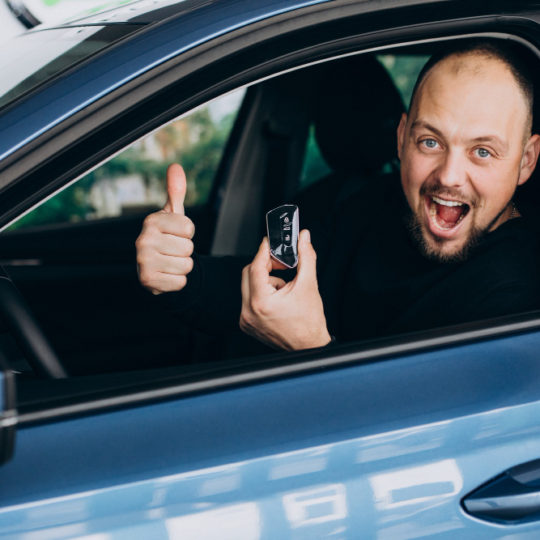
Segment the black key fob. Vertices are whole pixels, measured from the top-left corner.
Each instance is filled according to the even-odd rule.
[[[293,268],[297,266],[298,260],[298,251],[297,246],[299,231],[299,213],[297,205],[287,204],[271,210],[266,215],[267,230],[270,247],[270,253],[272,257],[289,268]]]

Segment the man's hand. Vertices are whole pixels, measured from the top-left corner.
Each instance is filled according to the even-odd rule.
[[[138,271],[139,279],[142,285],[154,294],[180,290],[187,284],[187,274],[193,269],[193,244],[192,240],[195,230],[193,222],[184,215],[184,202],[186,191],[186,179],[185,174],[181,166],[177,164],[171,164],[167,171],[167,184],[168,198],[167,202],[162,210],[151,214],[145,219],[141,233],[136,242]]]
[[[316,254],[310,241],[309,231],[305,230],[300,233],[298,246],[299,260],[297,274],[291,282],[287,283],[279,277],[270,276],[271,269],[284,268],[270,257],[268,240],[264,238],[252,263],[244,268],[242,276],[242,309],[240,319],[240,328],[246,333],[271,346],[288,350],[293,350],[320,347],[329,343],[331,339],[327,329],[322,300],[319,293],[316,272]]]

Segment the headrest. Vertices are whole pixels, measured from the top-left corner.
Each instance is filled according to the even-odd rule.
[[[322,71],[317,101],[314,114],[316,140],[323,156],[331,168],[336,172],[359,174],[365,175],[379,171],[382,166],[396,157],[396,131],[401,115],[405,109],[400,95],[386,71],[374,56],[359,55],[328,63]]]

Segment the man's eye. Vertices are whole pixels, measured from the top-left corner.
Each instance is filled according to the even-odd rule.
[[[487,149],[483,148],[478,148],[474,150],[477,156],[484,159],[491,156],[491,154]]]
[[[429,149],[434,149],[438,147],[438,144],[436,140],[431,138],[429,138],[421,141],[421,144],[425,147]]]

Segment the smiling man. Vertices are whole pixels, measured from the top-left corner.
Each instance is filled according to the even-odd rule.
[[[402,116],[397,132],[397,147],[401,165],[400,177],[378,178],[340,207],[324,222],[300,233],[298,273],[288,282],[270,273],[280,267],[270,256],[266,238],[255,257],[242,271],[240,296],[240,260],[192,257],[194,229],[187,218],[172,209],[182,207],[186,180],[180,167],[172,166],[168,174],[169,203],[163,211],[148,218],[137,244],[141,283],[155,294],[181,290],[160,297],[165,304],[186,321],[205,329],[229,335],[238,324],[243,332],[272,347],[292,350],[326,346],[334,336],[339,340],[368,338],[494,317],[540,307],[540,272],[538,241],[512,200],[517,187],[531,178],[540,152],[540,135],[532,134],[533,90],[531,78],[512,46],[492,41],[462,41],[431,59],[419,75],[408,114]]]
[[[516,187],[528,180],[535,167],[538,155],[539,135],[531,135],[533,90],[527,76],[516,68],[508,54],[492,45],[484,44],[470,50],[464,49],[430,61],[418,79],[408,117],[404,115],[398,129],[398,151],[401,162],[401,177],[403,189],[413,214],[413,229],[425,254],[443,261],[466,259],[469,251],[483,236],[518,214],[512,200]]]

